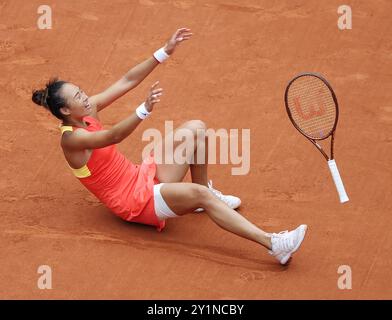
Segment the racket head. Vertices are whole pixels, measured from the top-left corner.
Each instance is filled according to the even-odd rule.
[[[314,140],[325,140],[335,132],[337,125],[339,112],[337,98],[331,86],[326,79],[319,74],[310,72],[297,74],[288,84],[285,93],[285,100],[286,110],[291,121],[296,129],[307,138]]]

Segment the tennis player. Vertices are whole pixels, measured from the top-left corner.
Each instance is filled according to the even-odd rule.
[[[202,164],[194,163],[189,158],[186,164],[154,162],[154,151],[145,157],[140,165],[132,164],[115,146],[130,135],[142,121],[151,115],[155,104],[159,102],[164,90],[159,87],[159,81],[153,84],[145,101],[129,116],[109,129],[103,129],[97,113],[137,86],[160,64],[171,56],[179,44],[191,38],[191,29],[183,28],[177,30],[164,46],[155,52],[151,57],[129,70],[123,77],[101,93],[90,97],[77,85],[56,79],[51,79],[43,90],[34,90],[32,97],[33,102],[46,108],[61,121],[61,145],[65,158],[73,173],[85,187],[115,214],[127,221],[155,226],[160,231],[164,228],[166,219],[173,218],[203,210],[221,228],[262,245],[283,264],[287,263],[291,256],[300,247],[308,226],[302,225],[290,232],[266,233],[233,209],[240,207],[241,202],[238,197],[223,194],[213,187],[207,176],[207,163]],[[180,130],[185,134],[192,134],[196,143],[192,143],[195,155],[200,147],[206,151],[207,138],[200,141],[197,131],[206,130],[206,125],[201,120],[192,120],[185,123],[164,139],[173,139],[173,135]],[[181,182],[190,168],[193,183]],[[169,151],[165,149],[165,140],[160,145],[164,154]],[[173,154],[181,142],[174,142]]]

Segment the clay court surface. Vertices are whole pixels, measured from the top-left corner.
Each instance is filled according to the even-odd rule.
[[[0,253],[0,299],[6,299],[301,299],[339,299],[392,298],[392,287],[390,278],[392,237],[391,228],[392,87],[391,76],[392,65],[391,2],[387,0],[349,1],[353,12],[353,30],[340,31],[337,26],[339,1],[177,0],[51,1],[53,30],[37,29],[37,9],[41,1],[1,0],[0,5],[0,142]],[[149,57],[178,27],[191,27],[194,37],[179,47],[172,58],[158,68],[137,88],[101,113],[101,121],[108,127],[123,119],[139,105],[153,81],[159,80],[166,93],[150,118],[118,147],[134,162],[139,164],[144,143],[141,139],[142,132],[149,127],[164,130],[164,120],[173,120],[176,126],[189,119],[202,119],[212,128],[251,128],[251,169],[247,176],[231,176],[232,165],[212,165],[209,176],[220,191],[242,197],[240,212],[267,231],[275,232],[293,228],[302,223],[309,224],[309,232],[302,246],[288,267],[282,267],[259,246],[221,230],[204,213],[168,221],[165,231],[158,233],[154,228],[124,222],[112,214],[84,189],[68,168],[59,145],[58,120],[31,102],[31,89],[41,87],[52,74],[78,84],[90,95],[101,91],[118,79],[131,67]],[[290,123],[284,107],[283,95],[287,81],[302,70],[322,73],[332,83],[340,104],[340,116],[336,138],[336,159],[351,202],[341,205],[324,158]],[[53,290],[39,290],[37,268],[41,265],[50,265],[53,273]],[[338,290],[339,265],[349,265],[352,269],[352,290]]]

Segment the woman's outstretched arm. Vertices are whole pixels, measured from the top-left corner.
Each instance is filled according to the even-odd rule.
[[[151,57],[132,68],[120,79],[108,88],[102,92],[89,98],[89,103],[99,111],[100,111],[131,90],[139,85],[155,68],[160,63],[155,57]],[[181,28],[176,31],[163,48],[166,55],[171,55],[174,51],[177,45],[183,41],[188,40],[192,35],[189,28]]]
[[[143,105],[139,106],[135,113],[133,113],[125,119],[115,125],[110,129],[91,132],[81,128],[70,133],[65,133],[62,138],[61,145],[63,149],[72,150],[79,150],[103,148],[110,145],[119,143],[120,142],[131,134],[146,116],[151,113],[155,104],[159,102],[162,95],[163,88],[158,88],[159,84],[158,81],[151,86],[148,97]]]

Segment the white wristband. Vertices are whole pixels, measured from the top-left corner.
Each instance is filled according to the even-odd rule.
[[[153,55],[158,62],[161,63],[162,63],[169,58],[169,56],[165,51],[163,47],[161,48],[154,53]]]
[[[136,110],[136,114],[139,118],[143,120],[147,118],[151,113],[150,111],[149,113],[145,107],[145,103],[142,103]]]

